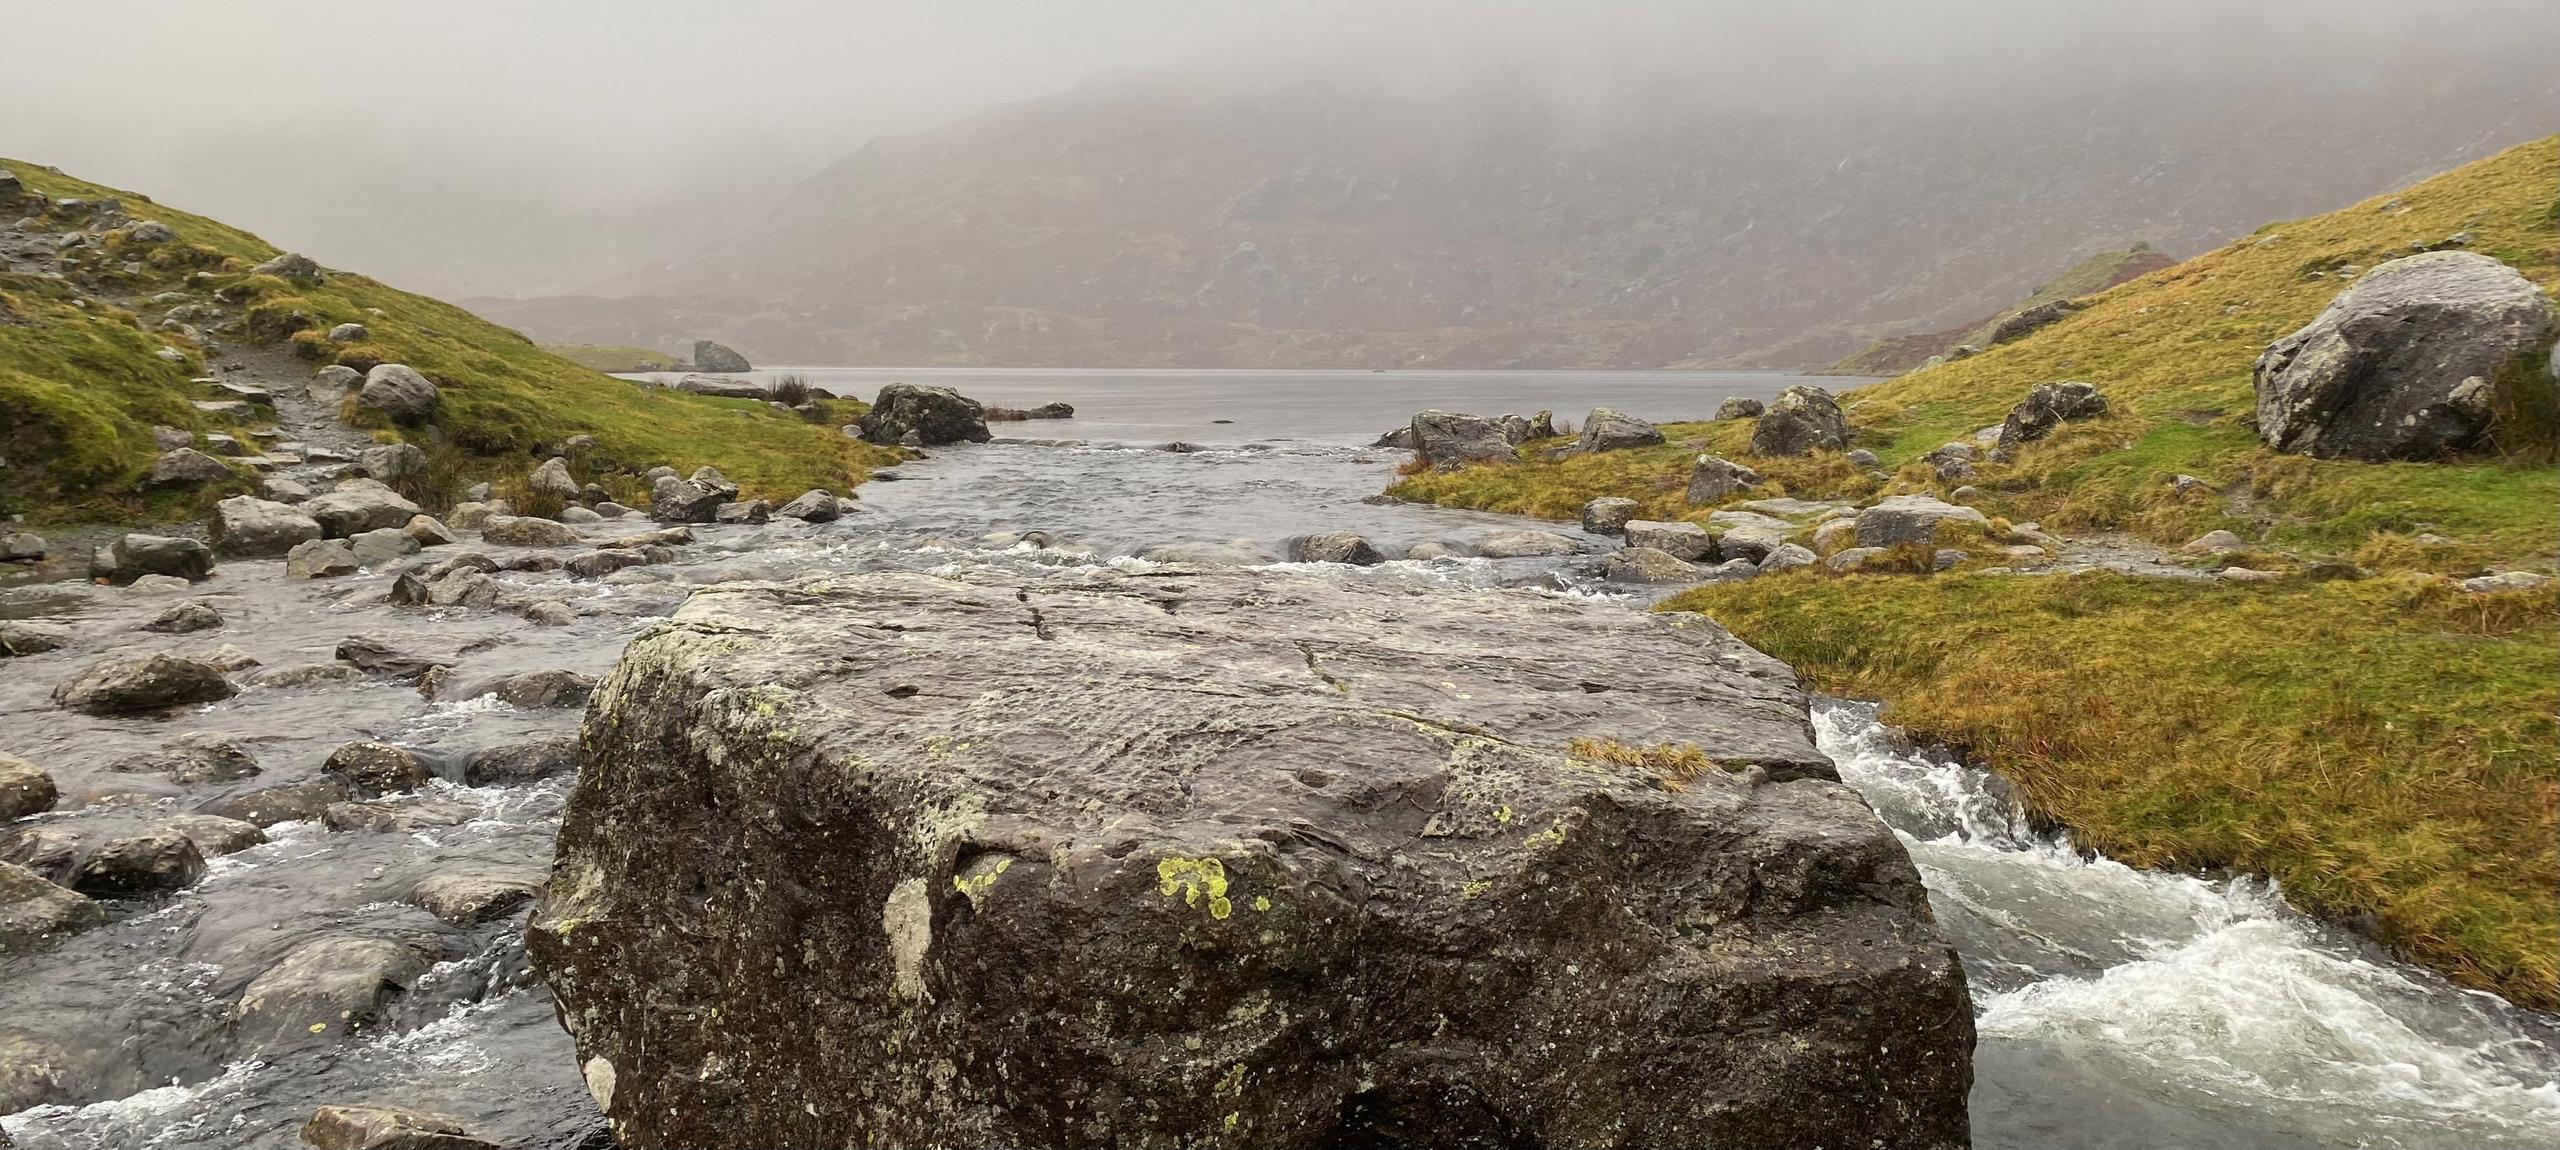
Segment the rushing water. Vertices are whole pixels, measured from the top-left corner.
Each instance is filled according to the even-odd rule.
[[[1277,557],[1291,535],[1357,529],[1390,548],[1522,525],[1497,516],[1371,503],[1400,454],[1357,447],[1415,405],[1580,414],[1599,403],[1646,415],[1694,415],[1728,394],[1769,396],[1786,377],[1730,374],[978,373],[900,373],[1012,406],[1066,399],[1079,418],[1016,427],[1065,445],[944,448],[861,493],[867,511],[831,525],[706,528],[678,562],[575,584],[554,573],[505,573],[579,605],[577,623],[549,629],[488,611],[386,607],[387,574],[290,584],[273,561],[231,563],[196,591],[231,618],[223,631],[174,637],[132,630],[174,600],[75,584],[0,591],[0,615],[72,623],[73,649],[0,663],[0,747],[53,769],[72,808],[31,821],[102,829],[136,826],[231,790],[311,778],[331,748],[356,739],[390,740],[443,756],[575,729],[576,712],[430,704],[409,689],[369,681],[265,689],[165,720],[91,720],[49,706],[49,686],[99,654],[238,645],[270,667],[327,661],[338,639],[360,633],[460,661],[469,676],[556,667],[600,675],[630,637],[700,583],[821,571],[1123,562],[1154,544],[1209,541]],[[1863,705],[1824,703],[1815,716],[1822,747],[1909,846],[1972,980],[1981,1019],[1973,1118],[1978,1147],[2518,1147],[2560,1144],[2560,1039],[2551,1020],[2454,987],[2289,911],[2263,883],[2135,871],[2026,831],[1984,775],[1899,745]],[[46,1042],[87,1105],[42,1105],[0,1119],[26,1147],[286,1148],[314,1104],[367,1101],[450,1112],[512,1145],[571,1147],[595,1120],[545,993],[526,973],[515,919],[452,929],[401,901],[419,879],[445,872],[542,875],[569,779],[512,787],[433,786],[397,805],[441,815],[408,832],[329,832],[311,823],[278,824],[269,843],[222,859],[184,896],[118,907],[113,921],[40,954],[0,959],[0,1045],[19,1034]],[[246,982],[299,942],[346,932],[416,941],[443,957],[377,1035],[268,1062],[242,1059],[228,1042],[225,1017]],[[1603,540],[1585,539],[1593,554],[1563,559],[1401,561],[1339,575],[1443,587],[1516,586],[1579,596],[1623,593],[1591,577]],[[254,748],[265,773],[239,784],[187,787],[106,768],[184,731],[232,734]],[[891,373],[811,373],[819,384],[866,392]],[[1045,550],[988,534],[1033,529],[1055,537]],[[1152,449],[1170,438],[1208,446],[1194,455]]]

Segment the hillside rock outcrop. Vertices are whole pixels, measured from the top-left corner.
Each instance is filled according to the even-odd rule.
[[[713,340],[699,339],[693,343],[692,364],[697,371],[715,373],[754,371],[749,360],[737,351]]]
[[[706,587],[632,643],[588,713],[582,769],[528,946],[557,997],[588,1087],[625,1145],[857,1145],[1310,1147],[1391,1143],[1418,1122],[1446,1146],[1886,1145],[1921,1150],[1965,1145],[1972,1027],[1967,991],[1906,853],[1810,742],[1804,697],[1789,670],[1697,615],[1652,615],[1516,592],[1433,594],[1284,572],[1095,570],[1034,581],[992,572],[899,573]],[[1621,765],[1665,744],[1695,746],[1718,766],[1694,775]]]
[[[2471,252],[2441,251],[2403,257],[2378,265],[2335,298],[2313,322],[2270,345],[2256,362],[2253,378],[2259,436],[2276,450],[2315,456],[2381,460],[2429,460],[2476,445],[2488,428],[2492,383],[2503,365],[2539,347],[2552,322],[2552,304],[2525,276],[2495,259]]]

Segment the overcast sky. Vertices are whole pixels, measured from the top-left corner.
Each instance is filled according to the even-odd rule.
[[[1945,99],[2040,75],[2176,74],[2181,68],[2319,68],[2423,86],[2391,66],[2395,45],[2560,44],[2560,2],[2544,0],[1706,0],[1607,3],[1594,0],[939,0],[907,4],[756,0],[450,0],[337,4],[267,0],[131,0],[111,5],[9,1],[4,23],[18,49],[0,69],[0,154],[48,164],[228,219],[292,246],[445,294],[550,292],[737,225],[793,182],[876,134],[915,131],[977,108],[1057,91],[1097,74],[1131,70],[1288,71],[1337,62],[1427,85],[1451,76],[1514,82],[1605,112],[1638,84],[1671,79],[1719,101],[1796,101],[1821,92]]]

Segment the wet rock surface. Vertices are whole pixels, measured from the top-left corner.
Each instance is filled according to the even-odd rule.
[[[1814,749],[1793,675],[1701,618],[1649,616],[1510,592],[1439,595],[1271,573],[1175,572],[1040,579],[890,574],[708,589],[632,644],[601,692],[553,878],[529,941],[563,1006],[591,1090],[629,1144],[706,1146],[860,1144],[1321,1146],[1384,1137],[1407,1120],[1550,1145],[1840,1144],[1963,1145],[1970,1023],[1965,990],[1905,854]],[[1697,745],[1721,768],[1678,781],[1569,754],[1573,738]],[[1511,637],[1543,629],[1576,636],[1577,658],[1543,654]],[[1664,1080],[1714,1084],[1629,1108],[1621,1102]]]

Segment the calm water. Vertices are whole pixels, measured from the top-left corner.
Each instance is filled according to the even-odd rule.
[[[1695,371],[1619,372],[1354,371],[931,369],[787,367],[742,374],[764,381],[795,373],[839,395],[869,400],[887,382],[948,386],[990,405],[1024,408],[1061,400],[1077,407],[1076,419],[998,425],[998,435],[1081,439],[1113,443],[1272,443],[1365,444],[1424,408],[1529,416],[1543,408],[1578,426],[1590,408],[1605,405],[1649,420],[1704,419],[1729,395],[1767,400],[1802,376],[1777,372]],[[1837,391],[1869,380],[1828,376],[1813,382]],[[672,382],[678,374],[647,377]]]
[[[388,572],[309,584],[282,581],[279,560],[228,563],[197,590],[233,620],[222,632],[171,637],[132,630],[173,600],[80,585],[0,591],[0,617],[42,617],[77,628],[73,649],[0,664],[0,747],[52,768],[70,799],[122,799],[33,821],[107,831],[183,810],[226,792],[310,778],[335,745],[370,737],[442,755],[575,729],[578,713],[429,703],[407,688],[368,681],[247,692],[167,720],[95,720],[50,707],[50,685],[102,653],[240,646],[270,667],[326,661],[339,638],[360,633],[459,661],[464,677],[556,667],[600,675],[631,636],[698,584],[822,571],[1120,563],[1161,544],[1214,543],[1269,560],[1312,530],[1358,529],[1390,548],[1523,526],[1506,517],[1367,503],[1402,455],[1359,446],[1421,405],[1580,416],[1595,404],[1666,418],[1706,413],[1726,395],[1772,395],[1790,377],[1739,373],[1201,373],[809,371],[817,383],[866,395],[888,378],[950,384],[993,404],[1076,403],[1077,420],[1014,426],[1083,445],[945,447],[860,494],[867,511],[831,525],[707,528],[677,563],[574,584],[555,573],[505,573],[502,581],[570,601],[582,614],[572,626],[538,629],[507,613],[385,606]],[[1817,715],[1821,745],[1911,849],[1974,986],[1981,1035],[1973,1109],[1977,1147],[2023,1150],[2065,1147],[2548,1147],[2560,1144],[2560,1059],[2552,1019],[2454,988],[2290,911],[2263,883],[2135,871],[2023,830],[1979,773],[1899,746],[1863,706],[1828,703]],[[514,787],[437,786],[398,805],[443,808],[449,821],[404,833],[342,832],[288,822],[175,899],[118,906],[114,922],[39,955],[0,958],[0,1042],[35,1040],[51,1048],[77,1099],[0,1118],[24,1147],[289,1148],[312,1105],[370,1101],[450,1112],[514,1146],[567,1147],[595,1120],[544,989],[525,976],[516,917],[473,929],[446,928],[400,900],[420,878],[455,871],[542,875],[568,779]],[[349,1044],[264,1062],[233,1049],[226,1016],[245,983],[295,944],[335,933],[397,938],[433,948],[443,961],[397,1008],[390,1030]],[[1437,588],[1516,587],[1543,594],[1620,596],[1592,575],[1609,542],[1554,524],[1587,550],[1564,559],[1400,561],[1336,574]],[[244,783],[185,786],[107,769],[115,760],[197,730],[232,734],[253,747],[265,773]],[[1017,546],[1001,534],[1035,529],[1055,535],[1053,548]],[[1214,446],[1194,455],[1152,449],[1173,438]]]

